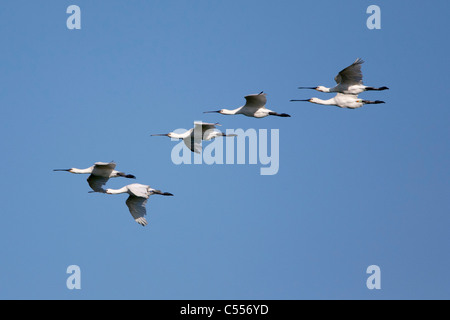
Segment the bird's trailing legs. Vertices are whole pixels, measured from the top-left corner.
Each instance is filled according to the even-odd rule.
[[[221,134],[220,132],[221,136],[226,137],[234,137],[238,135],[236,134],[228,134],[221,132]]]
[[[136,179],[136,177],[134,175],[122,173],[123,172],[118,172],[117,175],[121,177],[132,179]]]
[[[366,87],[365,90],[370,91],[378,91],[389,90],[389,88],[385,86],[379,88],[371,87]]]
[[[365,104],[383,104],[386,102],[378,100],[375,101],[363,100],[361,101]]]
[[[155,194],[166,196],[175,196],[172,194],[167,192],[163,192],[159,190],[154,190],[153,188],[152,192]]]
[[[290,115],[285,113],[280,113],[282,114],[275,112],[269,112],[269,115],[281,117],[291,117]]]

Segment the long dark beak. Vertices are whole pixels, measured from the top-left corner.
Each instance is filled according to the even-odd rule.
[[[308,102],[311,100],[309,99],[305,100],[289,100],[292,102],[300,102],[298,101],[303,102]]]
[[[69,171],[72,169],[55,169],[52,171]]]
[[[202,113],[220,113],[220,110],[216,111],[208,111]]]
[[[168,134],[153,134],[150,136],[168,136]]]
[[[298,87],[298,89],[311,89],[315,90],[317,87]]]

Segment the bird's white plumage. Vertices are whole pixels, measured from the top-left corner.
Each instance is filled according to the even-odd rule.
[[[333,105],[342,108],[354,109],[359,108],[366,104],[380,104],[385,102],[380,100],[372,101],[367,100],[359,99],[357,95],[349,94],[337,93],[335,97],[327,100],[323,100],[318,98],[313,98],[306,100],[290,100],[293,101],[308,101],[312,103],[323,105]]]
[[[183,133],[179,133],[171,132],[168,134],[158,134],[155,136],[168,136],[173,139],[182,139],[187,147],[192,151],[196,153],[201,153],[202,149],[202,140],[210,140],[216,137],[224,136],[226,135],[219,130],[215,127],[221,125],[218,123],[214,123],[194,122],[194,127],[188,130]]]
[[[358,108],[364,105],[363,100],[359,99],[357,95],[347,94],[337,93],[337,95],[333,98],[334,100],[334,104],[339,107],[353,109]]]
[[[102,188],[108,181],[111,178],[117,177],[136,178],[131,175],[125,175],[123,172],[115,171],[116,165],[114,162],[105,163],[107,162],[96,162],[94,165],[88,168],[84,169],[70,168],[72,169],[57,169],[53,171],[68,171],[75,174],[90,174],[87,180],[88,183],[94,192],[104,193],[106,191]]]
[[[184,144],[193,152],[197,153],[201,153],[202,149],[202,146],[201,139],[195,139],[193,135],[189,137],[183,139]]]
[[[350,65],[342,70],[335,76],[334,80],[335,80],[337,84],[334,88],[329,88],[324,86],[310,87],[299,87],[299,89],[314,89],[320,92],[324,92],[329,93],[334,92],[338,93],[358,95],[359,94],[366,91],[379,91],[388,90],[389,88],[384,86],[379,88],[363,85],[363,75],[361,69],[361,67],[364,62],[361,58],[358,58]]]
[[[131,184],[127,186],[128,192],[131,196],[132,195],[136,197],[140,197],[148,199],[151,194],[151,190],[153,190],[149,187],[151,186],[139,184],[135,183],[137,184]]]
[[[223,109],[216,111],[207,111],[204,113],[219,113],[225,115],[236,115],[240,114],[244,115],[248,117],[258,118],[262,118],[266,117],[270,115],[275,116],[286,117],[290,117],[290,115],[284,113],[280,114],[271,110],[270,110],[265,107],[267,103],[267,98],[265,93],[262,92],[258,94],[253,94],[245,96],[246,104],[238,108],[230,110],[231,109]]]
[[[92,168],[91,174],[87,180],[90,187],[96,192],[104,193],[106,191],[102,188],[108,182],[110,177],[111,177],[116,166],[116,164],[112,162],[110,163],[96,162]]]
[[[96,162],[92,168],[92,170],[91,174],[98,176],[104,177],[108,177],[109,178],[116,167],[116,165],[114,162],[106,163],[100,162]]]
[[[173,195],[169,193],[162,193],[161,191],[153,189],[150,186],[141,184],[131,184],[117,190],[111,189],[107,189],[106,192],[108,194],[118,194],[125,193],[129,194],[126,204],[132,216],[136,222],[145,227],[148,224],[145,218],[146,214],[147,214],[146,207],[149,197],[154,194],[167,195]]]
[[[198,144],[201,144],[201,140],[205,140],[207,141],[222,135],[220,131],[216,130],[216,126],[220,126],[220,124],[218,123],[212,123],[194,122],[194,126],[193,131],[190,137],[194,137],[194,142]]]
[[[201,153],[202,149],[202,140],[208,141],[217,137],[224,136],[224,134],[215,127],[221,125],[218,123],[214,123],[194,122],[194,127],[191,133],[190,138],[184,139],[185,144],[195,153]]]

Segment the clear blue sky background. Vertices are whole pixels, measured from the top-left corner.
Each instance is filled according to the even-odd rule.
[[[449,1],[203,1],[2,1],[0,12],[0,148],[1,152],[0,299],[446,299],[450,299],[450,220],[449,81]],[[173,165],[169,154],[176,143],[167,138],[150,138],[149,134],[191,127],[194,120],[219,121],[226,128],[280,129],[280,170],[276,176],[259,176],[260,165]],[[137,175],[137,181],[176,194],[173,198],[153,196],[148,204],[149,224],[145,229],[134,222],[125,204],[126,195],[88,194],[87,177],[51,171],[55,168],[88,167],[97,161],[116,161],[120,170]],[[388,103],[349,110],[303,103],[292,103],[288,100],[332,96],[314,91],[299,91],[297,86],[333,85],[336,73],[359,57],[364,59],[363,71],[367,85],[391,87],[391,91],[362,93],[364,99],[382,99]],[[268,108],[291,114],[291,118],[270,117],[263,119],[203,114],[206,110],[243,105],[245,95],[265,91],[268,95]],[[371,291],[366,288],[366,267],[375,264],[382,268],[382,291]],[[72,292],[66,288],[66,268],[73,264],[81,266],[82,290]],[[81,7],[82,30],[66,29],[66,8],[73,3]],[[382,9],[382,30],[368,30],[366,8],[375,3]],[[112,179],[107,186],[119,188],[131,181],[125,179]]]

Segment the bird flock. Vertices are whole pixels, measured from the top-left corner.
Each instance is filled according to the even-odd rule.
[[[174,194],[154,189],[147,185],[135,183],[127,185],[119,189],[104,189],[110,178],[118,178],[137,179],[134,175],[128,174],[115,170],[116,166],[115,162],[97,162],[91,167],[84,169],[73,168],[69,169],[54,169],[54,171],[65,171],[75,174],[89,174],[87,181],[91,189],[90,193],[117,194],[129,194],[126,204],[134,220],[142,226],[147,226],[146,213],[146,204],[151,195],[173,196]],[[379,100],[372,101],[361,99],[357,96],[364,91],[379,91],[388,90],[388,87],[372,87],[363,85],[363,77],[360,66],[365,62],[358,57],[354,63],[339,72],[335,79],[337,86],[330,88],[324,86],[310,87],[298,87],[298,89],[311,89],[326,93],[336,93],[335,97],[327,100],[323,100],[315,97],[304,100],[292,99],[291,102],[297,102],[301,101],[324,105],[333,105],[341,108],[356,109],[368,104],[381,104],[386,102]],[[237,136],[233,134],[226,134],[218,130],[219,123],[194,122],[194,127],[181,134],[173,132],[165,134],[152,134],[152,136],[165,136],[175,139],[182,139],[187,147],[193,152],[200,153],[202,149],[201,140],[207,141],[218,137]],[[290,117],[289,114],[276,112],[266,108],[267,98],[264,92],[245,96],[245,105],[235,109],[222,109],[215,111],[207,111],[203,113],[218,113],[224,115],[244,115],[248,117],[261,118],[269,116]]]

